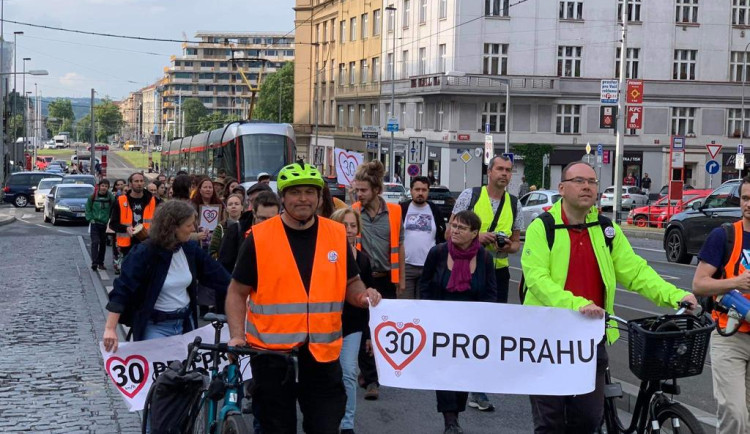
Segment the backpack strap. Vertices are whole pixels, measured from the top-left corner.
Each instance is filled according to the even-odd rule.
[[[479,187],[473,187],[472,189],[470,202],[468,208],[467,206],[467,210],[472,210],[473,212],[474,207],[478,201],[481,194],[481,190],[482,188],[481,186]]]
[[[726,241],[724,251],[724,256],[722,260],[722,266],[720,270],[723,279],[724,275],[724,267],[728,264],[731,257],[732,252],[734,248],[735,236],[734,226],[733,223],[724,223],[720,226],[724,229],[726,237]],[[739,263],[735,265],[735,275],[738,271]]]

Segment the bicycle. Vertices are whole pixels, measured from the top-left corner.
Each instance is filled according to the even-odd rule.
[[[704,434],[704,430],[697,419],[686,407],[666,396],[681,394],[676,379],[699,375],[702,371],[711,333],[715,327],[713,320],[705,312],[702,316],[684,315],[685,310],[691,305],[683,302],[675,315],[665,315],[628,321],[613,315],[606,315],[606,321],[613,320],[627,328],[617,328],[629,333],[628,348],[630,369],[641,381],[630,425],[625,427],[618,416],[615,399],[623,396],[621,384],[612,382],[609,366],[605,371],[605,402],[603,427],[606,434],[625,433],[681,433]]]

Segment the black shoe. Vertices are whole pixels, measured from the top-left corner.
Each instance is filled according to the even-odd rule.
[[[105,265],[101,264],[98,267],[99,270],[107,270],[107,267]]]
[[[92,264],[91,267],[92,271],[96,272],[98,270],[98,266],[96,264]]]
[[[340,434],[355,434],[354,430],[352,429],[342,429],[341,431],[340,429]]]
[[[445,429],[444,434],[463,434],[463,430],[462,429],[458,424],[458,423],[448,425]]]

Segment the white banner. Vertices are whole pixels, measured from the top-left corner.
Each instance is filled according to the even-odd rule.
[[[604,321],[585,318],[580,312],[565,309],[473,302],[382,300],[378,306],[370,309],[370,327],[380,385],[412,389],[471,391],[513,394],[559,395],[585,394],[594,390],[596,367],[596,346],[604,336]]]
[[[348,186],[351,185],[354,178],[357,167],[363,163],[363,154],[355,152],[352,152],[337,148],[335,148],[334,151],[335,166],[336,170],[338,183]]]
[[[184,361],[187,357],[187,345],[193,341],[196,336],[201,336],[203,343],[214,344],[214,327],[208,325],[183,335],[137,342],[121,342],[116,353],[106,352],[100,341],[100,351],[103,358],[106,372],[113,382],[128,406],[129,411],[139,411],[143,409],[146,397],[152,384],[159,374],[165,371],[171,362],[178,360]],[[206,369],[211,368],[212,360],[210,352],[200,351],[201,366]],[[248,365],[249,358],[242,358],[241,369],[244,380],[251,378],[251,371]],[[222,342],[227,342],[229,338],[228,326],[222,329]],[[222,355],[221,368],[227,363],[226,356]]]

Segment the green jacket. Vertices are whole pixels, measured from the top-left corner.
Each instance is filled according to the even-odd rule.
[[[111,192],[107,192],[107,196],[101,196],[97,195],[96,199],[88,198],[85,208],[85,215],[87,220],[91,223],[98,223],[106,225],[109,221],[112,207],[116,202],[115,197]]]
[[[522,267],[527,288],[524,304],[531,305],[557,307],[576,310],[591,303],[588,299],[577,296],[564,288],[570,265],[570,239],[566,230],[555,231],[554,245],[549,250],[543,221],[536,219],[527,228],[525,242],[521,258]],[[588,229],[605,288],[605,310],[614,315],[614,302],[617,283],[632,291],[638,292],[658,305],[668,307],[676,307],[679,301],[688,293],[665,281],[648,265],[646,261],[635,253],[618,225],[612,224],[616,234],[613,239],[611,254],[607,246],[604,234],[600,226],[593,226]],[[562,224],[560,200],[548,211],[554,218],[556,224]],[[619,336],[618,329],[609,327],[606,332],[608,341],[611,345]],[[586,223],[598,221],[598,212],[594,206],[586,217]]]

